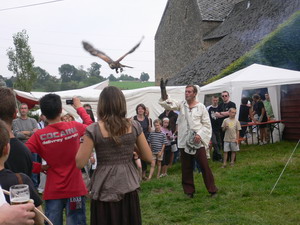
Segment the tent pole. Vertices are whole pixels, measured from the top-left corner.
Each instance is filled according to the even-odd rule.
[[[300,140],[300,139],[299,139],[297,144],[290,156],[290,157],[287,162],[280,175],[271,191],[270,194],[271,195],[276,186],[280,179],[283,173],[291,159],[295,151],[299,144]]]

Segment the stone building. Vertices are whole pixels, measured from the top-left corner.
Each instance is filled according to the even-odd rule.
[[[170,79],[169,83],[174,85],[195,84],[203,85],[203,83],[212,77],[217,75],[229,65],[249,51],[267,35],[273,31],[281,24],[287,20],[292,14],[300,9],[300,1],[290,0],[223,0],[178,0],[174,1],[169,0],[167,4],[155,37],[155,75],[156,83],[158,83],[161,77]]]
[[[199,55],[203,54],[208,48],[214,44],[217,40],[212,40],[204,41],[203,39],[204,35],[208,33],[221,24],[221,23],[230,12],[232,9],[235,3],[242,0],[192,0],[188,1],[182,0],[177,0],[175,1],[168,1],[159,26],[155,38],[155,69],[156,83],[162,77],[166,78],[175,76],[181,69],[188,65]]]

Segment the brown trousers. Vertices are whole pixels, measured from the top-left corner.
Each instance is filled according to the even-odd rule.
[[[191,155],[186,153],[183,148],[180,148],[181,154],[181,161],[182,179],[182,183],[183,189],[185,194],[193,194],[195,191],[194,179],[193,175],[194,163],[194,158],[199,164],[201,169],[202,175],[206,188],[207,189],[209,193],[216,193],[218,190],[214,182],[214,178],[210,168],[209,167],[208,161],[206,155],[205,148],[203,147],[198,150],[197,151],[195,155]]]

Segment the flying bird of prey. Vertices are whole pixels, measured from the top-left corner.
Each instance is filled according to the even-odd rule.
[[[143,36],[139,43],[134,46],[131,50],[117,60],[115,61],[113,60],[107,55],[103,52],[97,49],[96,49],[90,44],[84,41],[82,41],[83,46],[85,50],[89,52],[91,55],[96,56],[97,56],[109,64],[109,67],[114,70],[115,68],[117,74],[119,68],[121,73],[122,72],[124,67],[130,68],[134,68],[133,67],[121,64],[121,60],[127,56],[128,54],[132,53],[138,48],[142,41],[144,37],[145,36]]]

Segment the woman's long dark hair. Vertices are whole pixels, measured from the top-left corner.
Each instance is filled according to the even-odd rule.
[[[95,122],[95,118],[91,109],[86,109],[87,115],[88,113],[90,117],[93,122]]]
[[[105,127],[110,137],[114,140],[117,145],[121,144],[119,140],[119,136],[126,134],[129,128],[130,124],[130,120],[126,118],[127,111],[126,104],[125,96],[119,88],[113,86],[109,86],[104,88],[101,93],[99,98],[97,111],[97,115],[99,120],[103,121]]]

